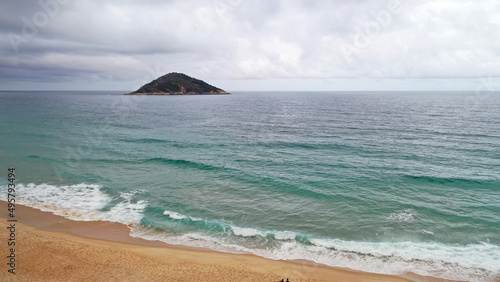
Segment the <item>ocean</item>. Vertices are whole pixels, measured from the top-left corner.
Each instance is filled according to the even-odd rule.
[[[233,253],[249,253],[272,259],[288,260],[301,259],[332,266],[385,274],[400,274],[408,272],[448,279],[482,281],[500,279],[500,93],[448,92],[235,92],[230,95],[163,96],[123,96],[121,92],[0,92],[0,155],[4,178],[0,199],[7,199],[7,168],[15,167],[18,203],[79,221],[101,220],[128,224],[132,236],[169,243]]]

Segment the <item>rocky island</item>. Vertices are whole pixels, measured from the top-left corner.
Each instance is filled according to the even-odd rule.
[[[203,94],[207,95],[220,94],[230,94],[219,88],[213,86],[201,80],[196,79],[181,73],[177,73],[173,72],[162,76],[144,85],[136,91],[124,95],[192,95]]]

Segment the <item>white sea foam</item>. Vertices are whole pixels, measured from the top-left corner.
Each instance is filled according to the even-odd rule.
[[[275,238],[279,240],[294,240],[297,235],[296,233],[288,231],[275,231],[274,234],[275,234]]]
[[[266,237],[269,235],[274,235],[275,238],[279,240],[290,240],[296,238],[296,233],[285,231],[270,231],[262,230],[254,228],[246,227],[241,227],[233,225],[226,226],[226,224],[220,224],[225,226],[232,231],[234,235],[244,237],[254,237],[258,236],[262,237]],[[196,217],[188,216],[174,211],[164,210],[163,214],[173,219],[180,220],[185,219],[189,219],[192,221],[204,221],[203,219]]]
[[[168,216],[173,219],[178,219],[178,220],[187,218],[188,217],[179,213],[165,210],[163,213],[163,214]]]
[[[494,281],[496,276],[500,274],[500,267],[497,263],[500,259],[500,247],[489,243],[473,244],[464,246],[433,243],[404,242],[400,243],[380,242],[362,242],[339,240],[311,239],[312,245],[300,244],[294,240],[280,241],[278,248],[266,249],[258,249],[245,247],[228,241],[223,237],[216,237],[200,233],[191,233],[175,236],[160,232],[134,230],[131,235],[150,240],[160,240],[172,244],[211,249],[217,251],[235,253],[249,253],[276,260],[307,260],[331,266],[342,267],[369,272],[399,275],[409,272],[413,272],[420,275],[438,277],[447,279],[477,281]],[[257,234],[252,231],[244,231],[244,235]]]
[[[297,235],[296,233],[288,231],[263,230],[257,229],[255,228],[232,226],[229,228],[231,228],[234,234],[234,235],[238,236],[247,237],[256,237],[254,236],[266,237],[269,235],[273,235],[275,239],[280,240],[294,240]]]
[[[185,219],[189,219],[192,221],[203,221],[203,219],[195,217],[188,216],[181,214],[177,212],[165,210],[163,213],[163,214],[168,216],[169,217],[173,219],[180,220]]]
[[[500,246],[488,242],[466,245],[448,245],[440,243],[425,242],[365,242],[318,238],[309,238],[310,244],[304,244],[294,239],[301,234],[288,231],[261,230],[253,228],[222,224],[230,228],[235,236],[226,233],[222,235],[210,235],[203,232],[174,235],[151,228],[144,227],[139,224],[147,205],[146,201],[133,201],[134,195],[141,192],[123,193],[114,198],[102,191],[99,185],[82,183],[74,185],[60,186],[45,184],[18,184],[19,203],[80,221],[103,220],[131,224],[131,235],[150,240],[158,240],[173,244],[212,249],[218,251],[236,253],[249,253],[277,260],[308,260],[327,265],[377,273],[392,274],[402,274],[410,271],[422,275],[458,280],[483,281],[494,280],[500,278]],[[276,240],[275,247],[266,249],[245,247],[241,242],[255,236],[265,237],[273,233]],[[389,219],[398,222],[412,222],[417,215],[415,211],[410,209],[388,215]],[[194,221],[203,219],[188,216],[172,211],[164,211],[164,214],[173,219],[190,219]],[[427,233],[431,231],[421,230]]]
[[[364,242],[335,239],[309,238],[310,244],[306,244],[296,241],[297,236],[306,237],[290,231],[275,231],[229,225],[233,234],[239,237],[265,237],[273,233],[276,240],[277,247],[267,249],[246,247],[227,236],[218,236],[201,233],[191,233],[179,235],[172,235],[162,232],[134,229],[131,235],[150,240],[158,240],[173,244],[212,249],[218,251],[236,253],[249,253],[276,260],[307,260],[331,266],[349,268],[369,272],[398,275],[410,272],[425,276],[430,276],[458,280],[481,281],[495,280],[500,274],[500,246],[485,242],[480,244],[460,245],[456,244],[450,245],[428,242]],[[391,216],[397,221],[411,222],[416,214],[413,210],[405,210]],[[189,217],[175,212],[168,211],[168,216]],[[433,234],[431,231],[423,230],[424,233]]]
[[[132,201],[132,197],[140,191],[125,193],[121,193],[118,197],[114,198],[107,194],[101,191],[101,186],[94,184],[89,184],[83,183],[72,185],[66,185],[32,184],[17,184],[18,203],[44,211],[51,212],[55,214],[72,220],[81,221],[94,221],[99,220],[129,224],[139,224],[143,216],[143,211],[147,206],[147,201]],[[109,206],[109,210],[105,209]]]
[[[421,229],[421,231],[427,234],[434,235],[434,232],[423,229]]]
[[[148,206],[147,201],[143,200],[136,201],[134,204],[132,197],[136,194],[141,192],[137,191],[132,193],[121,193],[120,197],[124,200],[111,207],[109,211],[103,214],[102,215],[106,218],[102,220],[104,220],[122,223],[129,224],[139,224],[144,215],[143,213],[145,208]]]
[[[494,281],[500,274],[500,246],[487,243],[464,245],[447,245],[439,243],[409,242],[364,242],[333,239],[309,238],[310,244],[304,244],[295,240],[300,234],[288,231],[274,231],[229,225],[234,235],[241,238],[235,240],[226,234],[222,236],[211,235],[204,233],[191,233],[179,235],[173,235],[151,229],[139,228],[133,229],[132,236],[139,237],[150,240],[160,240],[172,244],[211,249],[217,251],[235,253],[249,253],[276,260],[307,260],[331,266],[349,268],[369,272],[398,275],[410,272],[425,276],[430,276],[458,280],[481,281]],[[239,243],[242,237],[267,236],[274,233],[277,248],[254,248],[246,247]]]
[[[247,237],[252,237],[257,236],[266,237],[267,235],[268,234],[264,231],[259,230],[254,228],[240,227],[235,226],[231,226],[231,228],[234,234],[238,236]]]
[[[412,222],[414,221],[416,216],[417,216],[417,212],[415,210],[411,209],[405,209],[404,211],[392,213],[387,217],[390,221],[399,222]]]

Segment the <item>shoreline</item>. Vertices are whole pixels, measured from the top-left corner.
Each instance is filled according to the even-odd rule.
[[[398,276],[370,273],[322,265],[307,261],[290,261],[269,259],[250,254],[232,254],[184,246],[170,245],[160,241],[151,241],[130,236],[128,227],[122,224],[102,221],[75,221],[47,212],[24,206],[16,205],[16,276],[7,272],[8,266],[4,264],[0,277],[1,281],[14,281],[46,280],[129,281],[138,279],[156,281],[231,281],[235,280],[246,281],[279,281],[288,278],[292,281],[448,281],[437,278],[419,276],[412,273]],[[0,214],[7,227],[7,203],[1,200],[3,209]],[[0,233],[2,238],[8,238],[9,229],[2,227]],[[4,258],[8,253],[7,244],[3,241],[1,251]]]

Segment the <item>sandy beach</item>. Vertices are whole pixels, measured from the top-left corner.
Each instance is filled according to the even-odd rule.
[[[59,216],[22,206],[16,206],[15,238],[16,242],[16,256],[15,275],[9,273],[6,263],[9,250],[6,242],[2,243],[1,253],[4,258],[3,269],[0,275],[0,281],[280,281],[287,278],[293,281],[387,281],[435,280],[429,278],[408,276],[411,280],[400,277],[366,273],[290,261],[276,261],[251,255],[239,255],[171,246],[161,242],[155,242],[129,237],[127,226],[106,222],[79,222],[71,221]],[[2,202],[2,220],[5,227],[1,228],[1,238],[6,241],[9,236],[6,202]]]

